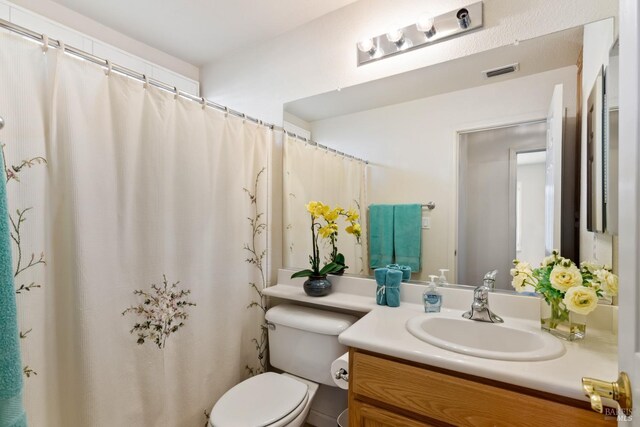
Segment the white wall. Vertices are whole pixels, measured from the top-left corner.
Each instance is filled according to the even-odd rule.
[[[521,192],[522,196],[521,201],[521,247],[520,251],[516,252],[517,258],[529,262],[534,266],[539,265],[545,255],[545,244],[544,240],[545,228],[545,209],[544,205],[545,195],[545,163],[517,165],[517,179],[521,186]]]
[[[401,26],[414,22],[418,15],[428,10],[436,14],[466,5],[470,0],[361,0],[278,37],[239,51],[204,67],[201,72],[202,92],[209,99],[277,124],[282,123],[282,107],[283,103],[423,67],[510,44],[517,40],[524,40],[591,22],[603,18],[617,15],[618,0],[485,0],[484,25],[482,30],[427,47],[359,67],[356,66],[356,42],[364,35],[374,35],[384,33],[392,23],[397,22]]]
[[[437,207],[431,214],[431,229],[425,231],[423,249],[424,274],[432,274],[440,268],[455,269],[455,259],[457,180],[457,131],[545,118],[555,84],[564,84],[564,100],[570,116],[575,116],[576,66],[571,66],[538,74],[488,85],[319,121],[312,123],[312,136],[314,140],[370,161],[370,170],[368,174],[368,203],[395,203],[436,201]]]
[[[584,31],[582,90],[582,111],[581,162],[582,166],[581,170],[580,237],[580,255],[581,261],[588,260],[593,260],[613,266],[613,247],[612,236],[605,234],[588,232],[586,224],[586,197],[587,191],[586,184],[587,180],[586,171],[587,121],[587,102],[598,73],[602,65],[608,64],[609,50],[613,43],[615,31],[613,20],[603,20],[585,26]]]
[[[184,92],[199,95],[199,68],[116,31],[50,0],[16,0],[12,2],[0,0],[0,18],[37,32],[46,34],[51,38],[60,39],[66,44],[111,61],[176,87]]]

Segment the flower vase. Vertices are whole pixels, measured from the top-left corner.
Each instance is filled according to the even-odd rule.
[[[304,282],[303,287],[304,290],[307,295],[313,297],[319,297],[327,295],[331,292],[331,282],[328,280],[326,275],[321,276],[311,276]]]
[[[574,341],[583,339],[586,334],[586,315],[582,315],[568,310],[561,300],[557,299],[550,299],[548,303],[544,298],[541,298],[541,328],[546,331],[559,338],[569,341]]]

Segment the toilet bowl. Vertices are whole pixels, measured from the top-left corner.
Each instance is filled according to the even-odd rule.
[[[210,427],[297,427],[303,425],[308,413],[318,388],[318,384],[286,373],[280,374],[269,372],[251,378],[242,382],[225,393],[211,409]]]
[[[347,348],[338,342],[338,335],[349,327],[358,319],[354,316],[294,305],[283,304],[271,308],[266,314],[265,318],[269,326],[269,361],[272,366],[286,372],[281,374],[269,372],[252,377],[238,384],[226,392],[212,408],[209,423],[211,427],[297,427],[303,425],[320,384],[336,387],[330,372],[331,363],[346,352]]]

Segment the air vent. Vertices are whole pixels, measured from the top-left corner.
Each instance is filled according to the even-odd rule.
[[[498,76],[514,72],[519,70],[519,63],[516,63],[492,69],[483,71],[482,72],[485,78],[489,78]]]

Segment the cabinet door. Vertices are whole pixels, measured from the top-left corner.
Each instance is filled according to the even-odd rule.
[[[350,425],[357,427],[420,427],[431,426],[431,424],[417,421],[385,410],[377,407],[372,406],[356,401],[350,407]]]

